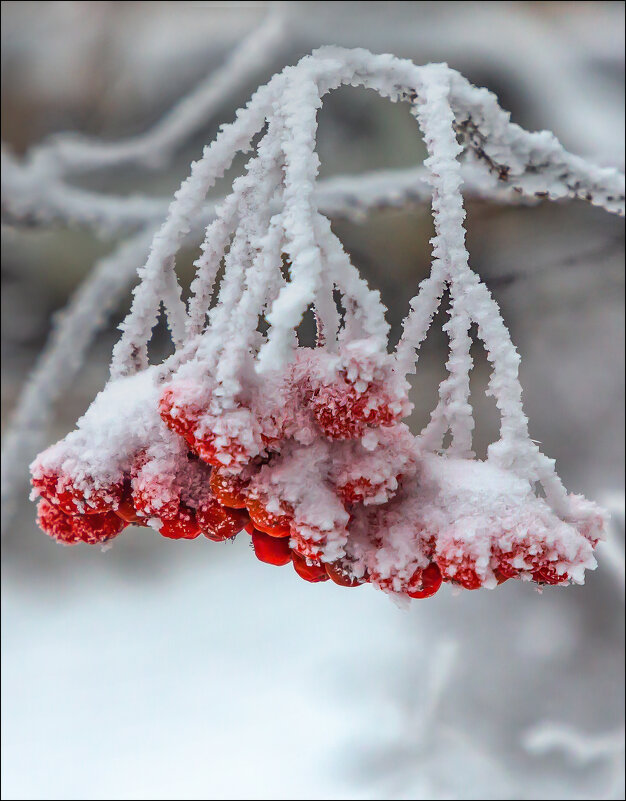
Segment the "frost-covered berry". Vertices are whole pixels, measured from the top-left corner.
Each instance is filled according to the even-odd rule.
[[[86,515],[68,515],[64,513],[45,499],[41,499],[38,505],[37,523],[43,531],[57,541],[69,545],[76,544],[82,542],[93,545],[102,544],[116,537],[126,526],[126,522],[113,512],[97,513]]]
[[[235,475],[231,475],[227,473],[222,469],[216,467],[211,471],[210,482],[210,488],[217,499],[222,505],[235,509],[241,509],[246,507],[246,487],[248,482]]]
[[[144,469],[132,478],[132,502],[135,510],[141,518],[158,518],[163,521],[176,519],[179,513],[180,505],[180,488],[176,485],[175,476],[169,474],[148,472]]]
[[[389,427],[399,420],[401,412],[394,411],[391,401],[382,391],[368,388],[361,395],[354,386],[344,381],[337,384],[317,387],[310,395],[309,405],[319,427],[326,437],[336,440],[356,439],[364,434],[368,427]]]
[[[204,461],[210,464],[219,464],[216,460],[216,451],[212,432],[205,430],[201,436],[198,433],[201,419],[204,413],[195,400],[191,400],[188,385],[184,383],[171,385],[165,388],[159,402],[159,412],[163,420],[171,430],[183,437],[191,449]]]
[[[293,551],[292,556],[293,566],[298,575],[305,580],[312,583],[322,582],[330,580],[324,565],[320,563],[316,563],[306,559]]]
[[[558,573],[555,562],[549,559],[544,551],[532,554],[528,552],[528,548],[519,544],[504,552],[499,549],[495,549],[492,561],[494,574],[500,584],[506,579],[519,577],[520,573],[530,573],[534,581],[539,584],[554,585],[566,583],[569,578],[567,572]]]
[[[291,516],[287,508],[276,514],[267,510],[267,501],[263,501],[256,495],[250,495],[245,503],[252,522],[257,529],[271,536],[279,538],[291,536]]]
[[[204,462],[215,467],[229,467],[242,468],[265,450],[265,442],[269,440],[264,436],[261,425],[253,412],[241,403],[236,403],[235,407],[222,410],[209,408],[210,404],[206,398],[200,405],[198,388],[186,382],[170,384],[163,392],[159,404],[159,413],[169,428],[182,436],[195,454]]]
[[[392,360],[371,340],[354,341],[336,355],[315,352],[307,358],[303,358],[296,370],[303,389],[303,401],[312,413],[317,424],[325,436],[334,440],[356,439],[364,434],[368,427],[374,428],[391,426],[409,413],[408,388],[406,381],[395,372]]]
[[[257,530],[252,530],[252,542],[255,554],[259,560],[269,564],[280,566],[288,564],[292,558],[292,552],[289,544],[289,540],[285,538],[276,538]]]
[[[344,503],[351,505],[362,501],[366,498],[375,493],[372,483],[368,478],[360,477],[353,480],[350,480],[338,487],[338,492]]]
[[[441,577],[444,582],[450,582],[458,584],[466,589],[471,590],[479,589],[482,585],[482,581],[477,572],[475,564],[472,558],[467,555],[460,557],[442,554],[437,554],[437,564],[441,572]]]
[[[422,599],[430,597],[438,591],[442,583],[442,576],[439,566],[433,562],[423,569],[419,571],[419,575],[415,574],[412,578],[407,589],[407,595],[414,599]]]
[[[179,398],[179,394],[176,390],[176,386],[169,386],[164,389],[159,402],[159,412],[161,417],[170,429],[184,438],[190,446],[193,446],[194,440],[194,431],[197,426],[199,418],[202,412],[198,407],[190,404],[181,404]]]
[[[224,507],[216,500],[205,500],[196,510],[196,520],[202,532],[208,539],[218,542],[224,541],[233,537],[243,530],[249,521],[249,517],[245,510],[237,510]]]
[[[496,552],[492,568],[497,580],[501,583],[499,578],[502,578],[502,581],[519,577],[520,573],[520,568],[513,566],[512,562],[516,555],[513,553],[504,553],[497,551]]]
[[[325,543],[325,538],[320,531],[318,538],[314,538],[310,528],[305,532],[296,528],[292,528],[290,543],[294,552],[306,559],[318,561],[323,554],[323,547]]]
[[[369,502],[380,503],[388,500],[394,495],[398,488],[401,477],[399,474],[390,481],[388,477],[382,476],[378,479],[362,477],[347,480],[337,487],[338,494],[344,503],[349,506],[359,503]]]
[[[332,386],[320,386],[312,392],[309,404],[317,424],[327,438],[340,440],[355,439],[361,436],[366,428],[366,424],[355,416],[353,412],[357,398],[356,390],[348,385]]]
[[[542,585],[559,585],[567,582],[569,578],[567,572],[561,573],[558,572],[555,564],[550,564],[544,563],[532,572],[532,577],[535,582]]]
[[[349,566],[345,561],[339,560],[335,562],[325,564],[325,569],[328,576],[334,583],[344,587],[357,587],[366,582],[366,578],[359,578],[350,572]]]
[[[193,510],[181,504],[177,514],[174,518],[169,519],[162,521],[158,532],[163,536],[173,539],[193,539],[199,536],[201,530]]]
[[[35,464],[33,468],[32,485],[36,493],[47,500],[63,512],[70,515],[81,514],[102,513],[115,510],[119,504],[123,490],[122,483],[102,484],[96,484],[94,480],[88,476],[84,476],[79,486],[70,476],[58,471],[39,469]]]

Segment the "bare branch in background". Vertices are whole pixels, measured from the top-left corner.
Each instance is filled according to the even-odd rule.
[[[2,215],[4,224],[19,227],[44,227],[56,225],[85,228],[105,238],[123,235],[144,225],[159,223],[167,213],[170,199],[138,195],[118,196],[84,190],[54,178],[42,181],[37,171],[18,161],[7,152],[2,152]],[[320,181],[316,193],[316,201],[320,210],[329,217],[355,219],[370,211],[388,208],[403,208],[429,201],[430,191],[424,180],[426,171],[420,166],[415,168],[376,171],[356,175],[334,176]],[[497,203],[512,204],[538,201],[534,197],[526,198],[519,192],[487,176],[474,165],[467,164],[464,170],[464,191],[466,195]],[[206,225],[214,219],[216,208],[224,198],[207,202],[197,216],[195,237],[200,238]]]
[[[57,134],[33,150],[28,160],[42,176],[76,174],[132,164],[154,169],[166,163],[176,149],[207,123],[230,96],[248,85],[256,74],[275,60],[285,39],[285,21],[282,7],[289,4],[277,3],[262,24],[246,36],[235,48],[222,65],[184,97],[152,128],[144,134],[110,144],[70,134]]]

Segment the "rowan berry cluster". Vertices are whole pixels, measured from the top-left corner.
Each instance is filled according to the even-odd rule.
[[[566,533],[573,544],[569,550],[538,539],[518,521],[504,531],[501,518],[477,518],[475,485],[463,495],[463,481],[445,474],[457,460],[464,475],[480,469],[481,463],[422,454],[419,441],[401,420],[410,410],[407,382],[396,375],[392,359],[359,340],[333,354],[321,349],[300,348],[293,363],[273,379],[229,397],[193,360],[161,383],[145,373],[111,384],[118,392],[105,389],[74,433],[39,456],[32,466],[34,495],[39,496],[38,524],[59,543],[103,544],[118,536],[129,524],[152,527],[171,539],[193,539],[201,535],[220,543],[246,530],[258,560],[274,565],[292,564],[298,575],[309,582],[331,581],[350,588],[368,582],[385,591],[414,598],[429,598],[446,581],[468,589],[497,585],[510,578],[531,578],[541,585],[567,583],[569,563],[584,563],[593,544],[573,530]],[[515,499],[518,492],[508,477],[500,495]],[[100,411],[106,406],[113,431],[103,431]],[[498,480],[486,475],[485,485],[498,487]],[[484,526],[468,539],[468,526]]]
[[[71,434],[35,459],[31,469],[41,528],[61,542],[107,543],[130,523],[150,526],[169,538],[225,540],[247,529],[257,558],[274,565],[292,564],[302,579],[354,586],[368,582],[386,592],[417,598],[433,595],[444,581],[467,589],[492,588],[513,577],[543,584],[582,583],[607,520],[599,506],[567,492],[550,460],[531,439],[518,376],[520,359],[493,297],[470,265],[465,239],[461,153],[476,155],[473,141],[458,134],[469,120],[480,135],[479,168],[498,163],[520,193],[553,197],[582,196],[614,212],[623,198],[623,177],[574,160],[546,131],[531,135],[512,123],[495,99],[440,63],[420,67],[394,56],[334,48],[319,50],[269,80],[205,150],[169,206],[167,218],[155,236],[112,358],[111,379]],[[410,101],[428,152],[424,167],[431,190],[434,228],[432,270],[412,299],[393,353],[385,305],[356,269],[317,203],[316,113],[326,93],[342,85],[365,86],[390,99]],[[414,372],[419,349],[445,296],[449,301],[447,376],[441,383],[430,421],[416,437],[403,421],[411,411],[406,376]],[[175,258],[212,185],[229,169],[237,152],[255,151],[205,230],[188,303],[183,302]],[[489,446],[486,460],[474,458],[471,383],[473,324],[491,365],[489,388],[500,414],[499,438]],[[165,311],[175,352],[163,365],[149,367],[148,343],[161,310]],[[302,348],[298,331],[308,310],[315,316],[317,347]]]

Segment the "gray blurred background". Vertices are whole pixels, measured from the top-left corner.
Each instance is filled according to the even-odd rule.
[[[232,544],[167,541],[150,530],[131,529],[106,553],[86,547],[60,548],[37,530],[25,486],[16,495],[16,513],[3,532],[2,615],[2,798],[197,798],[458,799],[623,798],[624,222],[582,202],[510,207],[469,200],[467,226],[471,263],[493,291],[522,356],[521,376],[532,435],[554,459],[568,488],[611,506],[613,547],[599,546],[599,568],[583,586],[542,592],[512,581],[495,592],[455,593],[446,587],[434,598],[402,610],[368,586],[355,591],[303,582],[288,568],[280,570],[256,562],[243,535]],[[515,122],[531,130],[550,128],[572,152],[624,169],[624,3],[321,2],[297,3],[121,2],[2,2],[2,142],[17,159],[54,132],[73,131],[111,141],[145,132],[177,101],[227,60],[231,51],[271,13],[282,15],[286,31],[246,81],[158,169],[118,168],[72,178],[74,185],[100,193],[170,198],[217,129],[272,73],[322,44],[361,46],[423,62],[446,61],[475,83],[495,91]],[[114,248],[118,237],[97,236],[88,228],[8,219],[2,229],[2,419],[5,426],[50,331],[51,321],[98,260]],[[343,88],[328,97],[321,112],[318,146],[323,176],[416,166],[425,152],[408,107],[393,105],[365,91]],[[410,298],[429,269],[432,224],[428,207],[415,205],[371,212],[363,221],[336,220],[332,225],[368,281],[381,290],[396,337]],[[117,326],[131,301],[127,290],[55,412],[46,441],[62,438],[104,383]],[[447,355],[439,315],[426,343],[414,386],[415,431],[428,419]],[[473,385],[479,454],[498,430],[495,406],[483,396],[488,376],[484,355],[476,345]],[[188,285],[196,249],[188,248],[178,261],[181,280]],[[243,165],[240,159],[214,191],[219,197]],[[167,347],[163,327],[153,341],[155,357]]]

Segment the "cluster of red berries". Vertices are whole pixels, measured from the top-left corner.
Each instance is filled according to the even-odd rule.
[[[567,583],[568,573],[558,571],[556,554],[529,542],[502,547],[495,536],[480,564],[463,543],[451,540],[436,522],[424,526],[420,501],[420,458],[415,439],[401,420],[409,411],[406,381],[397,377],[386,354],[359,353],[355,348],[340,356],[303,348],[272,398],[270,390],[227,399],[189,372],[157,387],[151,401],[151,435],[158,443],[147,441],[130,451],[107,478],[96,480],[88,465],[68,470],[76,461],[41,455],[32,466],[34,494],[39,497],[38,522],[41,528],[60,543],[104,544],[121,533],[127,525],[151,526],[170,539],[194,539],[201,534],[216,542],[227,540],[246,530],[258,560],[279,566],[291,563],[299,576],[310,582],[331,581],[350,588],[368,582],[385,591],[422,599],[434,595],[445,581],[473,590],[523,576],[542,584]],[[310,461],[315,469],[307,474],[304,468]]]
[[[154,527],[165,537],[189,540],[202,534],[213,541],[224,541],[244,530],[249,533],[257,559],[275,566],[292,563],[297,574],[310,583],[331,580],[342,586],[357,586],[369,580],[366,570],[357,575],[346,558],[323,559],[324,533],[296,525],[293,506],[267,494],[253,479],[280,454],[281,447],[296,430],[313,429],[315,436],[342,443],[361,437],[369,428],[393,426],[406,410],[406,400],[389,397],[382,380],[373,380],[380,365],[370,369],[371,380],[363,380],[347,362],[333,380],[323,379],[316,381],[299,365],[306,378],[299,377],[293,369],[290,375],[290,414],[256,414],[239,401],[230,413],[217,414],[190,397],[188,381],[173,382],[162,389],[157,410],[170,431],[184,440],[184,458],[179,455],[168,463],[151,456],[149,445],[133,455],[123,473],[116,481],[95,480],[86,469],[76,478],[63,471],[63,459],[39,459],[34,463],[32,481],[35,496],[39,496],[38,523],[45,532],[63,544],[104,544],[120,534],[128,524]],[[387,484],[397,486],[394,476],[371,480],[357,471],[336,470],[335,491],[348,508],[381,492]],[[415,589],[423,598],[438,589],[434,565],[421,582],[416,575]]]
[[[140,471],[122,482],[82,494],[68,477],[50,472],[35,474],[32,485],[40,496],[37,521],[42,530],[59,542],[69,545],[81,542],[93,545],[106,543],[118,535],[130,524],[142,526],[155,523],[162,536],[177,539],[193,539],[202,534],[213,541],[220,542],[232,538],[245,529],[250,535],[255,554],[259,560],[269,564],[281,566],[291,562],[299,576],[310,582],[331,580],[342,586],[357,586],[367,580],[351,575],[346,563],[341,560],[325,563],[308,559],[293,546],[289,516],[272,514],[257,496],[246,492],[244,482],[216,467],[212,469],[198,465],[206,474],[207,485],[201,502],[194,507],[171,493],[164,495],[162,486],[141,479]],[[425,593],[430,594],[437,590],[426,591],[433,586],[432,574],[425,577]]]
[[[225,507],[216,500],[207,489],[190,497],[179,481],[161,481],[159,476],[149,477],[142,474],[142,460],[138,459],[134,470],[121,481],[82,495],[69,478],[54,472],[37,472],[32,478],[33,487],[41,498],[38,511],[38,522],[41,528],[57,540],[66,544],[81,542],[92,544],[104,543],[116,536],[129,524],[143,526],[154,525],[163,536],[175,539],[193,539],[202,534],[213,541],[223,541],[235,535],[250,522],[247,513]],[[211,471],[191,458],[193,472],[204,473],[207,488]],[[184,471],[186,479],[191,471]]]
[[[520,541],[508,542],[495,521],[476,548],[476,543],[448,535],[453,524],[449,517],[426,525],[419,501],[419,476],[410,485],[404,484],[394,498],[355,517],[352,536],[346,546],[348,557],[368,564],[370,581],[383,590],[419,598],[427,579],[434,593],[443,582],[470,590],[497,586],[511,579],[532,579],[537,585],[556,585],[569,583],[569,575],[560,565],[570,562],[558,549],[538,546],[538,542],[523,524],[520,528]],[[575,565],[585,560],[590,543],[578,536],[580,551],[572,560]]]
[[[555,585],[566,583],[569,579],[567,572],[557,573],[555,562],[548,559],[546,554],[537,555],[529,558],[528,549],[520,547],[506,553],[499,552],[497,547],[493,545],[490,566],[498,586],[510,579],[520,578],[522,574],[529,574],[536,583],[542,585]],[[467,555],[459,556],[453,553],[442,552],[436,556],[444,581],[453,582],[466,589],[473,590],[478,589],[484,585],[484,581],[479,574],[475,560]],[[517,567],[512,566],[517,560],[522,567]]]

